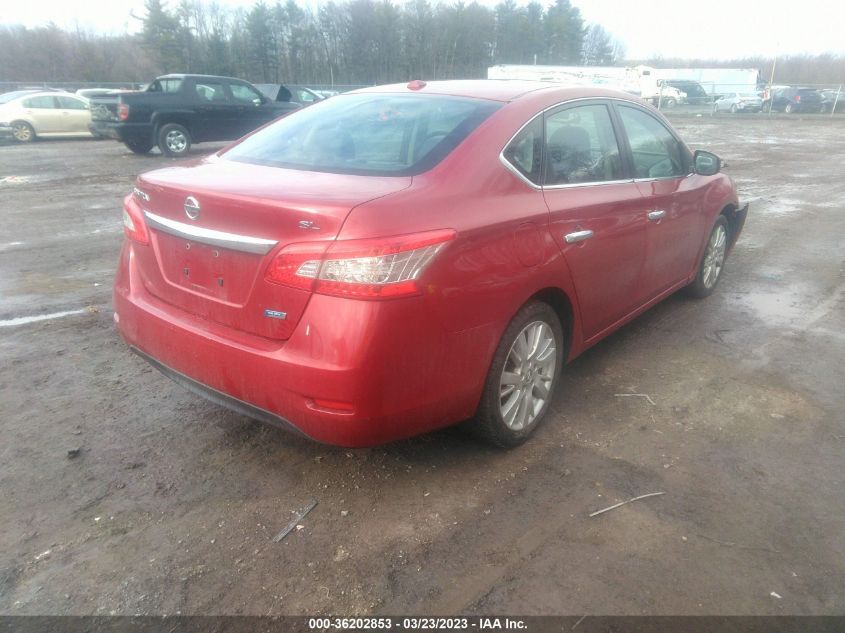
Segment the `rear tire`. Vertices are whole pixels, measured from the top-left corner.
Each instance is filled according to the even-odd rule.
[[[788,114],[789,114],[793,113],[794,109],[793,104],[789,103],[785,105],[784,112]]]
[[[150,141],[125,141],[124,144],[130,151],[136,154],[146,154],[150,152],[154,144]]]
[[[493,358],[480,403],[471,427],[475,434],[487,442],[503,448],[515,447],[525,442],[541,423],[547,413],[562,370],[565,339],[560,321],[555,311],[546,302],[534,301],[527,304],[515,315],[502,337]]]
[[[704,298],[713,293],[721,277],[725,262],[730,235],[728,222],[724,216],[720,215],[709,234],[702,259],[694,281],[687,288],[687,293],[694,298]]]
[[[180,157],[184,156],[189,152],[191,145],[191,141],[190,134],[184,126],[172,123],[161,127],[158,134],[158,145],[162,153],[167,156],[174,157]]]
[[[16,121],[11,124],[13,137],[17,142],[26,143],[34,141],[36,137],[35,129],[29,124],[24,121]]]
[[[736,114],[738,111],[737,105],[736,104],[732,104],[730,108],[730,112],[734,114]]]

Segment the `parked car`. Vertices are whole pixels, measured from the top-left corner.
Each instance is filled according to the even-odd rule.
[[[282,115],[298,108],[298,104],[271,100],[247,82],[235,78],[201,75],[172,74],[157,78],[143,91],[120,92],[91,98],[92,132],[123,142],[133,153],[146,154],[157,144],[163,154],[171,156],[185,156],[193,143],[234,140]]]
[[[743,93],[738,92],[724,95],[715,101],[713,105],[713,113],[717,112],[730,111],[731,113],[750,112],[760,112],[762,108],[762,100],[759,94],[755,92],[751,93]]]
[[[0,95],[0,128],[5,128],[17,142],[30,142],[39,137],[52,137],[91,136],[88,126],[91,116],[87,101],[81,98],[65,93],[33,91],[18,91]]]
[[[256,87],[268,98],[275,101],[284,102],[290,102],[302,105],[308,105],[326,98],[307,87],[294,85],[270,84],[256,84]]]
[[[288,87],[293,95],[291,100],[302,105],[309,105],[321,101],[325,98],[312,89],[302,86],[293,85]]]
[[[522,443],[546,416],[564,364],[681,287],[700,298],[713,293],[748,212],[715,154],[690,151],[664,116],[634,96],[593,87],[564,87],[538,82],[484,80],[401,84],[350,92],[299,110],[216,154],[197,161],[142,174],[122,207],[125,235],[113,295],[116,325],[131,348],[177,382],[241,413],[296,430],[316,440],[347,446],[374,445],[467,420],[482,437],[505,447]]]
[[[674,88],[685,94],[685,103],[692,105],[698,105],[710,103],[713,99],[706,91],[700,83],[692,80],[672,79],[667,80],[663,80],[663,84]]]
[[[766,92],[761,108],[765,111],[792,113],[802,112],[817,113],[822,110],[822,99],[820,91],[810,88],[781,87]]]
[[[835,107],[836,112],[845,111],[845,92],[840,89],[826,89],[821,91],[822,100],[821,105],[821,113],[832,113]]]

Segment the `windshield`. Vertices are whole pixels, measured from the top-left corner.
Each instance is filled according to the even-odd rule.
[[[424,95],[353,94],[338,96],[295,112],[253,135],[222,155],[225,159],[262,165],[314,171],[350,174],[407,176],[421,173],[431,168],[441,160],[501,105],[495,102],[475,99]]]

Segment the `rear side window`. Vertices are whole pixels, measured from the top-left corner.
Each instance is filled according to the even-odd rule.
[[[532,182],[539,185],[541,178],[542,152],[542,117],[538,116],[523,128],[512,140],[504,150],[503,155],[506,161],[523,176]]]
[[[621,179],[623,175],[618,145],[607,106],[597,104],[565,108],[547,116],[545,133],[546,139],[546,175],[544,184],[549,185],[601,182]]]
[[[83,110],[87,109],[86,104],[80,100],[75,98],[62,96],[59,96],[55,98],[58,99],[59,105],[60,108],[64,109]]]
[[[246,139],[222,155],[225,159],[256,164],[324,172],[371,175],[416,175],[429,169],[439,162],[501,105],[494,102],[477,99],[422,95],[352,94],[323,101],[289,115]]]
[[[50,96],[40,96],[36,97],[33,97],[24,101],[24,106],[28,108],[39,109],[55,109],[56,107],[54,97]]]
[[[686,175],[685,154],[683,147],[662,123],[644,111],[626,106],[619,106],[618,110],[631,148],[635,178],[659,178],[678,177]]]
[[[180,91],[183,80],[174,78],[172,79],[157,79],[149,85],[148,92],[154,92],[175,93]]]

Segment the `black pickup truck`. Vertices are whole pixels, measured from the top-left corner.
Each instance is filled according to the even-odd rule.
[[[194,142],[235,140],[270,121],[300,107],[296,102],[271,100],[249,83],[235,78],[202,75],[170,74],[155,79],[144,91],[130,91],[96,97],[90,99],[91,119],[89,129],[94,135],[113,138],[124,143],[134,153],[145,154],[157,145],[163,154],[178,157],[186,154]]]

